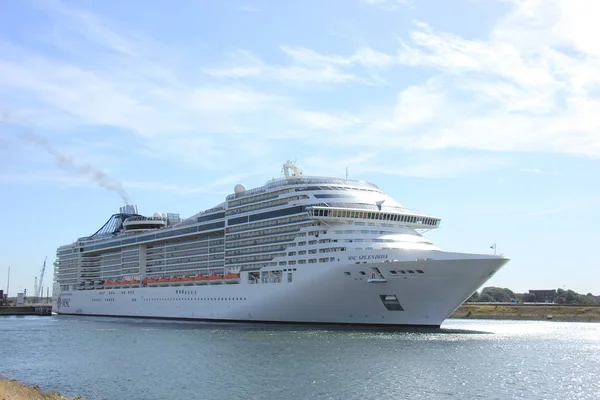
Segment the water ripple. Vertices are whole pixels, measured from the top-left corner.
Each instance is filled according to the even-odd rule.
[[[219,399],[455,399],[471,398],[500,399],[597,399],[600,392],[600,324],[509,321],[448,321],[441,330],[413,330],[262,325],[252,324],[221,324],[80,317],[1,317],[0,322],[0,374],[71,395],[82,395],[89,399],[166,399],[170,398]]]

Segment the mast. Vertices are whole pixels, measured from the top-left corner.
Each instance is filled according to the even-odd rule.
[[[6,296],[8,300],[9,289],[10,287],[10,265],[8,268],[8,274],[7,287],[7,291]]]

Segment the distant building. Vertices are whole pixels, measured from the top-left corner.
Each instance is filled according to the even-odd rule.
[[[596,298],[596,303],[599,304],[600,304],[600,295],[598,296],[594,296],[595,300]]]
[[[554,303],[556,299],[556,291],[557,290],[554,289],[550,290],[529,290],[529,294],[533,295],[535,299],[534,301],[538,303]]]

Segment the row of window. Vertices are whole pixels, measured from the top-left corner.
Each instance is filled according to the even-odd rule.
[[[227,257],[238,255],[254,254],[285,250],[288,246],[285,244],[278,244],[276,245],[270,245],[256,246],[238,249],[233,250],[229,250],[225,253]]]
[[[419,270],[389,270],[390,274],[394,275],[411,274],[424,274],[423,270],[417,269]],[[365,276],[368,274],[364,271],[359,271],[360,276]],[[347,276],[352,276],[351,272],[347,271],[343,273]]]
[[[310,259],[306,260],[300,260],[280,261],[279,264],[280,266],[289,265],[303,264],[310,263],[316,263],[317,259]],[[322,263],[329,262],[333,262],[337,259],[334,257],[328,257],[326,258],[319,258],[318,257],[318,262]]]
[[[144,299],[144,301],[179,301],[183,300],[198,301],[245,301],[247,297],[211,297],[199,298],[195,297],[187,298],[179,297],[181,298],[154,298]]]
[[[292,201],[309,198],[305,195],[301,196],[297,196],[287,197],[282,199],[278,199],[270,201],[262,202],[237,208],[232,208],[231,205],[228,211],[228,215],[239,213],[268,208],[274,207],[287,204]]]
[[[194,294],[194,295],[196,294],[196,290],[176,290],[176,294]]]
[[[228,226],[226,229],[226,233],[231,233],[236,232],[247,231],[274,226],[278,226],[295,223],[301,221],[308,220],[307,214],[303,214],[284,218],[280,218],[275,221],[272,220],[268,221],[264,221],[238,226]]]
[[[176,266],[184,264],[188,264],[192,262],[206,261],[211,260],[218,260],[223,259],[223,254],[218,254],[216,255],[200,255],[193,257],[189,257],[173,258],[165,260],[152,260],[147,263],[148,267],[167,265],[170,267],[172,266]]]
[[[183,246],[190,244],[197,244],[209,242],[210,245],[217,244],[223,244],[223,235],[219,232],[209,232],[211,233],[193,235],[171,239],[167,241],[163,242],[157,242],[148,244],[147,247],[148,250],[153,249],[161,249],[165,247],[176,249]]]
[[[224,265],[222,263],[218,264],[213,264],[205,262],[200,263],[194,263],[182,265],[181,267],[168,267],[160,266],[146,268],[148,273],[179,271],[177,272],[190,271],[204,270],[211,269],[220,268],[222,269]]]
[[[101,254],[101,260],[105,262],[116,261],[120,261],[122,256],[119,252],[118,254],[111,254],[109,255],[105,254]]]
[[[181,238],[178,240],[171,240],[161,243],[157,243],[147,246],[147,252],[151,253],[164,250],[165,248],[169,251],[177,251],[192,248],[200,248],[210,246],[224,245],[224,239],[222,234],[219,234],[218,237],[204,235]]]
[[[160,258],[165,256],[165,254],[172,256],[181,256],[195,254],[204,254],[212,252],[222,252],[224,248],[223,244],[218,245],[214,244],[215,245],[211,244],[210,247],[204,243],[191,243],[191,244],[184,246],[165,247],[157,248],[151,250],[146,253],[146,259]]]
[[[369,212],[342,210],[320,209],[317,208],[308,210],[309,215],[313,217],[323,217],[346,218],[366,219],[375,220],[383,220],[427,225],[432,226],[439,226],[440,220],[438,219],[420,216],[373,212]]]
[[[227,222],[228,226],[263,220],[270,219],[296,214],[304,213],[305,211],[304,206],[294,206],[277,210],[269,211],[236,218],[230,218]]]
[[[230,244],[228,243],[227,249],[232,249],[251,246],[254,246],[262,244],[267,244],[277,242],[285,242],[292,241],[296,236],[295,232],[294,234],[268,236],[266,237],[263,236],[248,240],[236,241],[231,241]]]
[[[240,194],[232,194],[227,196],[228,203],[229,207],[234,207],[243,204],[262,201],[273,198],[276,198],[283,194],[284,194],[296,191],[290,188],[266,193],[264,188],[256,188],[244,192]],[[235,199],[239,197],[242,198]]]
[[[170,229],[166,232],[162,232],[154,234],[141,236],[127,239],[112,241],[100,244],[88,246],[81,248],[81,252],[85,252],[97,250],[101,250],[106,248],[123,246],[128,244],[139,243],[144,243],[175,236],[186,235],[192,234],[192,233],[224,228],[225,223],[222,221],[186,228],[174,229]]]
[[[205,215],[200,216],[196,218],[196,222],[203,222],[218,219],[224,218],[225,216],[225,212],[220,212],[220,213]]]
[[[144,301],[179,301],[183,300],[206,301],[242,301],[247,299],[244,297],[212,298],[184,298],[180,297],[178,298],[156,298],[144,299]],[[115,298],[96,298],[91,300],[94,302],[102,302],[103,300],[106,302],[114,302]],[[131,301],[136,302],[138,298],[132,298]]]
[[[402,270],[397,271],[393,270],[389,270],[392,275],[395,275],[399,273],[402,274],[406,274],[406,273],[410,274],[414,274],[416,273],[420,274],[424,274],[424,271],[419,269],[417,270],[406,270],[408,271]]]
[[[256,264],[261,262],[270,261],[276,257],[281,257],[285,256],[285,253],[276,253],[269,255],[257,256],[237,257],[226,260],[226,265],[232,265],[240,263],[251,264],[256,267],[260,265],[261,267],[264,266],[277,265],[277,262],[270,263],[266,263]]]
[[[177,252],[173,252],[169,250],[150,254],[147,255],[146,260],[156,260],[173,258],[180,257],[200,255],[207,254],[215,254],[222,253],[224,249],[223,245],[211,248],[205,247],[194,249],[190,249],[182,250]]]
[[[231,244],[236,242],[236,240],[241,239],[263,238],[271,236],[276,236],[281,234],[290,233],[295,233],[300,230],[300,226],[296,225],[288,226],[265,229],[251,231],[227,235],[227,243],[228,249]]]

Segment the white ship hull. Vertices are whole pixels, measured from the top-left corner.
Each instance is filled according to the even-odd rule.
[[[312,264],[299,266],[293,273],[292,282],[288,282],[286,273],[280,283],[248,283],[246,274],[242,274],[241,282],[236,284],[199,284],[192,286],[144,287],[118,289],[57,291],[53,311],[60,314],[226,321],[338,324],[368,324],[387,325],[440,326],[449,315],[509,260],[503,257],[439,252],[422,252],[390,251],[387,255],[389,259],[410,261]],[[384,296],[395,296],[401,307],[390,310],[383,303]],[[377,268],[382,273],[372,279],[373,268]],[[398,270],[415,272],[403,274],[390,272]]]

